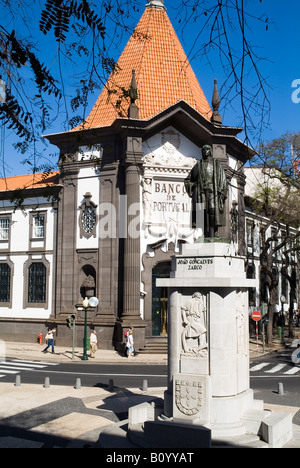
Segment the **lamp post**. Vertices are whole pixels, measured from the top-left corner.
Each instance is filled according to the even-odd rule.
[[[88,361],[87,350],[87,328],[87,310],[89,306],[89,301],[87,297],[86,296],[82,303],[85,311],[84,324],[84,334],[83,351],[83,355],[82,360],[86,361],[87,359]]]
[[[281,303],[281,344],[285,345],[284,330],[285,323],[284,312],[284,304],[286,303],[286,299],[284,295],[281,295],[281,299],[280,297]]]

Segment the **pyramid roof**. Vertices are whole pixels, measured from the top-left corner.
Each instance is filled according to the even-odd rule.
[[[139,110],[139,119],[144,120],[150,119],[164,110],[180,101],[184,101],[197,111],[209,121],[212,115],[212,111],[172,25],[162,1],[156,0],[150,0],[142,16],[121,55],[114,70],[111,74],[85,122],[74,130],[98,128],[110,126],[118,118],[128,118],[128,110],[130,103],[129,92],[134,68],[138,97],[135,102]]]

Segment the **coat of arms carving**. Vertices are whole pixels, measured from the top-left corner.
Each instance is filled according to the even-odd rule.
[[[194,416],[198,414],[202,407],[204,403],[203,394],[203,383],[198,381],[186,380],[175,380],[175,403],[178,410],[182,413],[187,416]]]

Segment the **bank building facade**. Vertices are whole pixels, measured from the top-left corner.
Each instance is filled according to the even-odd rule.
[[[136,350],[166,350],[168,319],[168,291],[156,286],[156,278],[169,277],[172,258],[184,243],[193,243],[203,235],[201,208],[196,225],[192,221],[192,203],[183,182],[201,156],[203,146],[208,145],[225,170],[228,186],[225,203],[226,227],[220,228],[218,236],[231,241],[237,255],[244,255],[244,194],[245,178],[243,166],[252,155],[251,150],[236,137],[243,129],[223,125],[220,114],[217,82],[212,83],[211,106],[205,96],[173,28],[162,1],[152,0],[147,5],[136,28],[119,59],[117,71],[112,73],[85,122],[70,131],[45,137],[60,150],[59,171],[48,176],[39,175],[8,178],[0,182],[0,338],[8,340],[33,341],[49,327],[56,327],[56,344],[72,345],[72,334],[66,323],[69,314],[76,314],[76,345],[82,344],[84,321],[82,302],[85,297],[98,297],[99,305],[87,308],[87,328],[96,330],[101,348],[121,350],[124,340],[124,329],[133,326]],[[17,188],[22,190],[23,209],[16,209],[10,199]],[[129,93],[120,94],[119,89],[127,89]]]

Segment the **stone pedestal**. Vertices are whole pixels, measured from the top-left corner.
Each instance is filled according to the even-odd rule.
[[[263,409],[263,401],[254,399],[250,384],[249,358],[248,307],[248,287],[255,287],[255,280],[245,278],[244,258],[237,255],[230,243],[212,243],[183,244],[180,254],[174,256],[170,278],[157,280],[157,285],[169,288],[168,341],[168,387],[164,395],[164,407],[159,417],[155,416],[153,408],[150,415],[148,407],[144,405],[142,413],[139,406],[130,408],[128,437],[139,445],[145,447],[171,447],[170,440],[176,440],[176,447],[188,447],[186,440],[192,437],[193,447],[213,446],[224,443],[224,446],[263,447],[281,447],[293,437],[291,413],[272,413]]]
[[[236,255],[231,244],[225,243],[196,243],[192,245],[184,244],[180,254],[173,257],[171,277],[167,279],[157,279],[157,286],[169,287],[169,310],[168,386],[164,400],[164,414],[176,424],[201,425],[211,430],[212,438],[220,438],[242,436],[248,432],[248,418],[263,413],[263,402],[254,400],[250,384],[249,360],[248,305],[248,287],[255,287],[255,280],[247,279],[244,266],[244,258]]]

